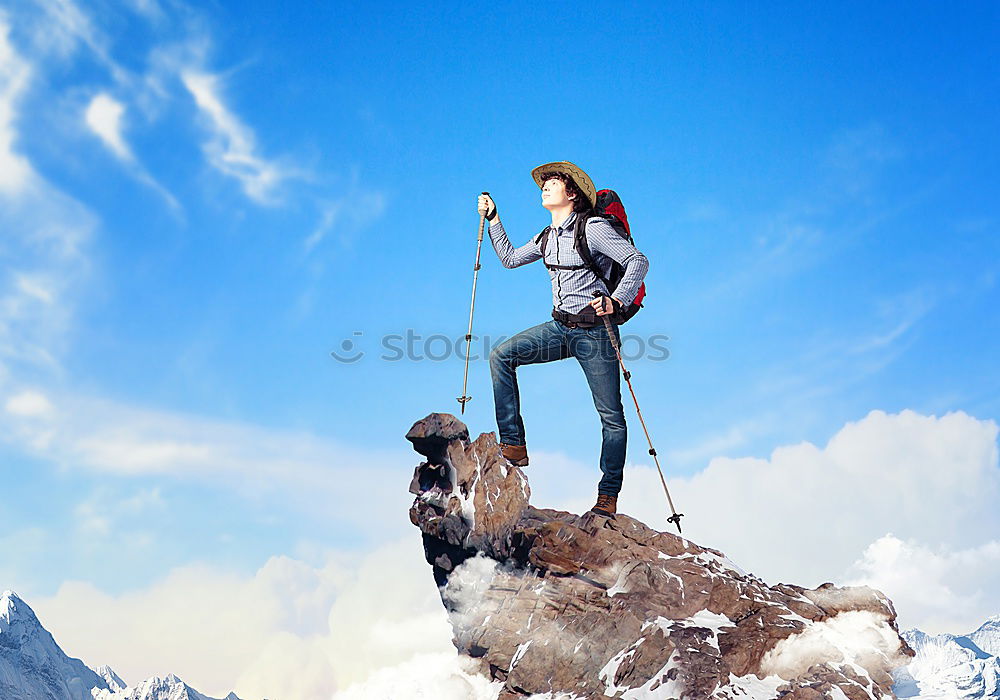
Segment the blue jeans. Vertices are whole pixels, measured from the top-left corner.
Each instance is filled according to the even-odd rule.
[[[618,360],[603,323],[592,328],[569,328],[554,319],[520,332],[494,348],[490,356],[497,423],[501,442],[512,445],[526,445],[524,427],[520,412],[520,401],[515,369],[521,365],[556,361],[572,356],[578,360],[588,381],[594,403],[601,420],[603,437],[600,466],[603,475],[598,487],[598,493],[617,496],[621,488],[626,451],[627,430],[621,398]],[[617,339],[619,335],[618,327],[612,324]]]

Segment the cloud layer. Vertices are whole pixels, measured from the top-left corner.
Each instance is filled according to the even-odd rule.
[[[428,566],[423,561],[418,534],[384,546],[357,560],[332,553],[318,566],[284,556],[273,557],[249,577],[202,564],[178,568],[152,588],[112,597],[83,582],[66,582],[52,598],[30,601],[43,622],[70,655],[79,655],[92,667],[108,663],[128,682],[135,683],[153,674],[175,673],[204,693],[221,696],[234,689],[242,697],[321,698],[363,681],[379,670],[413,660],[418,655],[433,655],[428,664],[439,679],[461,672],[450,640],[451,632]],[[389,679],[376,677],[375,684],[385,685]]]
[[[824,581],[877,587],[894,599],[903,626],[916,625],[928,631],[970,629],[1000,608],[1000,543],[993,539],[998,517],[992,506],[998,482],[997,425],[959,413],[934,418],[907,411],[895,415],[876,412],[844,427],[822,448],[807,443],[775,449],[769,459],[716,459],[696,477],[672,483],[677,504],[686,512],[686,533],[699,543],[720,548],[746,569],[770,579],[813,585]],[[364,682],[341,697],[389,697],[400,681],[485,698],[492,689],[467,675],[450,650],[450,626],[415,536],[381,547],[359,560],[332,553],[320,567],[286,557],[274,557],[250,577],[205,566],[182,567],[151,588],[113,597],[83,583],[66,583],[53,598],[37,603],[59,641],[92,664],[111,663],[128,681],[170,670],[209,692],[226,693],[232,684],[245,697],[317,698]],[[625,511],[665,530],[662,489],[653,469],[630,467],[621,503]],[[531,465],[537,472],[560,461],[546,455]],[[786,666],[800,657],[801,645],[775,662]],[[538,501],[539,506],[565,505]]]

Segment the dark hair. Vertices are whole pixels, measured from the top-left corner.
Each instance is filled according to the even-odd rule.
[[[557,179],[564,183],[567,196],[573,199],[575,212],[582,212],[590,210],[592,206],[589,200],[569,174],[557,171],[542,173],[539,178],[542,185],[547,181],[553,179]]]

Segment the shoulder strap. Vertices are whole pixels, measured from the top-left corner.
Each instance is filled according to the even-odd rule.
[[[579,216],[574,231],[574,244],[578,253],[583,260],[587,268],[604,283],[609,293],[614,291],[609,280],[604,276],[599,267],[594,260],[590,250],[586,235],[586,227],[588,222],[593,218],[604,218],[592,213],[590,216]]]
[[[543,260],[544,260],[546,250],[546,246],[548,241],[548,235],[550,231],[550,227],[546,226],[535,238],[535,243],[539,245],[541,253]]]
[[[539,245],[543,263],[548,270],[567,270],[590,269],[590,266],[586,264],[580,265],[563,265],[551,264],[545,260],[547,242],[548,242],[551,227],[547,227],[538,234],[534,241]]]

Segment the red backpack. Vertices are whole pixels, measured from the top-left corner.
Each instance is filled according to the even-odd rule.
[[[593,274],[603,281],[609,293],[613,292],[624,275],[624,267],[613,258],[609,277],[605,277],[594,261],[586,240],[585,230],[587,221],[593,217],[600,217],[606,220],[618,234],[634,245],[624,207],[617,193],[610,189],[603,189],[597,192],[597,201],[594,210],[587,216],[579,216],[576,221],[574,231],[574,247],[584,261],[583,267],[590,269]],[[615,314],[615,321],[619,324],[624,323],[637,313],[641,307],[646,293],[645,281],[643,282],[633,302]],[[538,242],[544,259],[549,230],[547,226],[539,235]]]

